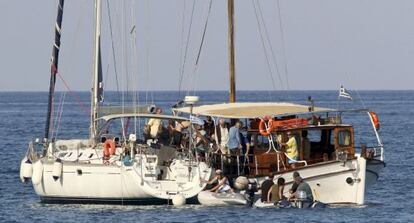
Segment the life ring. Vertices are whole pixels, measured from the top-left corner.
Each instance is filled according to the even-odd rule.
[[[106,139],[103,146],[104,150],[104,156],[105,158],[109,158],[110,156],[115,154],[116,149],[115,142],[111,139]]]
[[[269,136],[273,130],[274,128],[273,123],[273,119],[268,119],[267,124],[267,129],[266,126],[266,121],[265,119],[261,119],[259,125],[259,131],[262,136]]]
[[[376,130],[379,130],[380,128],[380,122],[378,116],[375,112],[371,111],[369,113],[371,117],[373,124]]]

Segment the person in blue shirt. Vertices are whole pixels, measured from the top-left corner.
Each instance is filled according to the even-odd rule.
[[[229,129],[229,134],[228,147],[231,155],[230,170],[229,172],[232,174],[236,174],[238,173],[237,168],[238,168],[237,161],[238,155],[240,155],[240,151],[242,147],[241,143],[240,134],[240,129],[241,125],[240,121],[236,121],[234,125]]]
[[[241,147],[242,145],[240,160],[241,165],[241,169],[242,173],[247,174],[249,174],[250,173],[249,164],[251,160],[251,157],[248,156],[251,155],[252,150],[250,145],[251,143],[251,135],[249,134],[248,133],[247,127],[242,127],[241,126],[240,131]]]
[[[238,155],[241,148],[242,148],[241,144],[240,133],[240,129],[241,125],[240,121],[236,121],[234,125],[229,129],[229,136],[228,147],[232,155]]]

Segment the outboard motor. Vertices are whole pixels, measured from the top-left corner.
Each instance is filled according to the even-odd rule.
[[[304,204],[307,200],[307,196],[305,191],[296,191],[296,197],[295,201],[296,207],[302,209],[300,208],[304,208]]]
[[[247,205],[251,207],[252,206],[253,206],[255,196],[255,192],[259,191],[258,190],[257,182],[254,180],[249,180],[249,182],[246,189],[246,193]]]

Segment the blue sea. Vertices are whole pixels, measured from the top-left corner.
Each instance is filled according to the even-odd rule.
[[[204,207],[200,205],[187,205],[183,207],[163,206],[78,205],[42,204],[30,184],[22,184],[19,179],[19,169],[20,161],[26,151],[29,141],[36,137],[43,138],[47,103],[47,92],[0,92],[0,132],[1,136],[0,199],[0,222],[170,222],[333,222],[414,222],[414,99],[414,91],[368,91],[352,92],[353,100],[338,100],[338,91],[284,91],[270,92],[242,91],[238,93],[238,101],[281,101],[308,104],[307,97],[312,96],[317,106],[333,108],[368,108],[377,112],[381,122],[380,134],[385,148],[386,167],[375,185],[367,191],[365,206],[338,206],[322,209],[259,209],[244,207]],[[63,99],[63,93],[56,93],[55,102],[63,101],[63,113],[58,132],[58,138],[85,137],[88,133],[89,118],[88,114],[90,97],[88,92],[77,92],[67,93]],[[176,92],[141,92],[140,103],[155,103],[166,111],[183,95]],[[358,130],[357,143],[372,143],[372,134],[366,114],[350,113],[346,118],[347,122],[353,123]],[[229,93],[217,91],[196,92],[200,97],[200,103],[205,104],[226,102]],[[114,91],[105,94],[107,103],[116,104],[122,96]],[[55,111],[60,110],[56,104]]]

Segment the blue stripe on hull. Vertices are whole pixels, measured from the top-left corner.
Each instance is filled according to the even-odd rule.
[[[125,205],[161,205],[172,204],[171,200],[162,199],[154,198],[129,198],[125,199],[115,198],[95,198],[73,197],[52,197],[44,196],[40,198],[42,203],[53,204],[102,204]],[[194,197],[186,200],[186,204],[198,204],[198,200]]]

